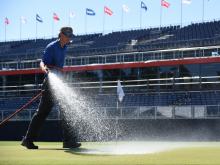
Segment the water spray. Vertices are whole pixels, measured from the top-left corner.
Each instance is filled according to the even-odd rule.
[[[115,131],[111,126],[108,121],[104,119],[102,111],[102,109],[95,106],[94,102],[90,101],[88,95],[86,95],[86,96],[81,93],[79,89],[70,87],[63,79],[61,74],[51,71],[48,75],[49,83],[53,94],[55,99],[57,100],[59,108],[62,114],[67,125],[72,128],[72,130],[77,130],[77,132],[78,136],[82,139],[88,140],[92,140],[97,139],[98,141],[102,141],[106,139],[106,136],[109,140],[110,138],[112,139],[115,133]],[[72,132],[75,133],[74,131]]]
[[[93,102],[88,99],[88,96],[83,96],[83,94],[77,89],[72,88],[68,86],[66,82],[62,78],[62,74],[58,71],[49,70],[47,74],[51,89],[55,99],[58,101],[58,105],[64,116],[64,119],[69,127],[76,128],[79,135],[82,139],[88,140],[95,139],[99,141],[103,141],[107,139],[114,139],[115,135],[115,129],[106,119],[104,115],[103,117],[102,109],[96,106]],[[43,91],[42,91],[29,100],[27,103],[17,110],[11,115],[5,119],[0,123],[0,127],[6,123],[13,117],[20,112],[26,108],[33,102],[40,98],[42,95]],[[117,127],[117,134],[120,134],[120,129],[119,131]]]

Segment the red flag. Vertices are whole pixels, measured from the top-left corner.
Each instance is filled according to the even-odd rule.
[[[163,6],[167,8],[169,8],[170,4],[170,3],[164,0],[161,0],[161,6]]]
[[[53,19],[57,21],[61,20],[60,19],[56,13],[53,13]]]
[[[4,22],[5,22],[6,25],[10,24],[9,23],[9,19],[6,17]]]
[[[104,9],[104,13],[105,13],[111,16],[113,13],[113,11],[109,8],[105,6]]]

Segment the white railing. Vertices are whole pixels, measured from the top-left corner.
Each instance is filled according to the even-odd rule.
[[[202,76],[204,77],[198,76],[194,76],[190,77],[173,77],[161,78],[149,79],[145,79],[127,80],[121,81],[124,88],[130,88],[141,87],[145,88],[161,86],[170,86],[191,85],[209,85],[211,84],[216,85],[220,83],[219,78],[220,80],[220,76]],[[40,91],[41,89],[42,84],[27,84],[23,85],[4,86],[0,86],[0,96],[15,95],[19,96],[22,91],[23,95],[25,93],[29,94],[31,93]],[[73,88],[88,89],[102,89],[117,88],[117,81],[90,81],[87,79],[80,79],[82,80],[76,82],[76,81],[66,83],[71,87]],[[160,88],[161,92],[164,90]],[[14,84],[17,82],[13,82]]]
[[[102,110],[102,114],[101,118],[106,119],[220,119],[220,105],[187,105],[183,106],[141,106],[119,107],[98,107],[99,111],[100,109]],[[21,112],[11,119],[11,121],[27,121],[31,120],[32,117],[35,111],[36,110],[30,109],[28,109]],[[60,120],[60,112],[58,111],[52,111],[48,117],[47,120]],[[1,110],[0,116],[0,120],[2,120],[14,112],[15,111],[9,110]]]
[[[197,47],[189,48],[171,49],[152,51],[141,52],[123,53],[106,54],[100,55],[83,56],[79,56],[75,57],[70,52],[70,56],[66,58],[65,62],[65,66],[78,66],[100,64],[124,63],[131,62],[146,62],[155,61],[166,60],[177,59],[192,58],[211,57],[220,55],[220,46],[211,46],[207,47]],[[32,60],[28,60],[16,61],[16,58],[15,61],[7,62],[0,62],[0,70],[11,70],[28,69],[39,68],[40,59]]]

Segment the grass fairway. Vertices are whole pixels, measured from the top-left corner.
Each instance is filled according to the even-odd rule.
[[[162,142],[135,142],[132,148],[129,147],[131,143],[127,142],[122,142],[92,143],[82,143],[82,148],[75,150],[62,150],[62,143],[42,142],[36,143],[41,148],[38,150],[28,150],[21,146],[20,147],[20,142],[5,142],[1,141],[0,144],[0,165],[68,165],[72,164],[77,165],[99,165],[140,165],[144,164],[155,165],[159,165],[163,164],[170,165],[174,164],[177,165],[185,165],[189,164],[194,165],[209,165],[213,164],[220,165],[220,143],[216,142],[208,142],[200,143],[202,142],[194,143]],[[141,150],[143,150],[143,154],[139,153],[130,154],[126,154],[127,150],[133,150],[130,152]],[[166,148],[166,146],[177,146],[172,148]],[[114,151],[116,145],[120,147]],[[126,150],[118,150],[120,148],[124,149]],[[147,152],[149,148],[150,152]],[[123,153],[124,151],[126,151],[124,155]]]

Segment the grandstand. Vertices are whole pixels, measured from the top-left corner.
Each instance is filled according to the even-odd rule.
[[[126,120],[136,122],[146,122],[154,120],[159,122],[171,122],[166,119],[172,119],[174,123],[183,122],[189,119],[193,126],[193,121],[197,122],[206,123],[208,128],[216,129],[212,123],[217,123],[220,116],[220,56],[220,21],[212,21],[187,25],[183,27],[179,26],[173,26],[125,31],[119,31],[106,34],[99,33],[76,36],[69,47],[64,69],[68,82],[73,88],[77,87],[91,99],[95,102],[97,106],[102,108],[104,113],[111,119],[117,118],[124,123]],[[0,120],[1,120],[28,101],[32,96],[40,90],[41,84],[44,77],[39,68],[39,62],[43,51],[46,45],[54,39],[39,39],[35,40],[0,42],[0,109]],[[33,111],[37,109],[38,102],[35,102],[25,111],[15,117],[13,122],[20,121],[30,121]],[[118,78],[121,80],[125,94],[123,102],[118,106],[117,102],[116,87]],[[56,122],[59,120],[59,112],[55,110],[50,115],[49,120]],[[162,131],[157,124],[158,132]],[[215,131],[216,139],[220,138]],[[144,126],[139,126],[142,130]]]

